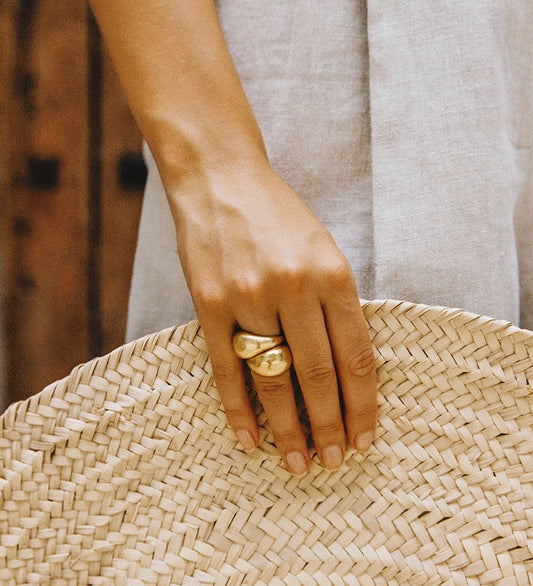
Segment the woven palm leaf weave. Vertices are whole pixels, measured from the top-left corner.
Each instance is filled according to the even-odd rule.
[[[349,449],[345,464],[337,472],[324,471],[313,454],[310,472],[300,480],[286,472],[260,407],[256,406],[262,432],[260,446],[251,456],[242,452],[229,429],[215,389],[202,333],[196,322],[148,336],[83,365],[30,399],[11,405],[0,419],[0,585],[73,585],[321,585],[329,584],[396,585],[478,584],[529,585],[533,583],[533,334],[504,322],[456,310],[390,301],[376,301],[363,304],[377,358],[379,391],[379,421],[374,445],[366,455]]]

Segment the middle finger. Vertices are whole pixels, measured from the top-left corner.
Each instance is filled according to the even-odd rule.
[[[277,448],[283,457],[287,468],[291,473],[300,476],[307,472],[309,465],[309,454],[305,437],[300,424],[290,373],[290,369],[275,376],[264,376],[251,369],[251,373],[258,396],[270,425]],[[240,315],[238,322],[243,331],[250,332],[261,337],[279,334],[279,322],[277,318],[261,319],[259,311],[256,316],[248,315]]]
[[[280,312],[281,323],[293,355],[293,362],[309,416],[315,446],[323,467],[330,469],[335,469],[341,466],[344,460],[346,441],[338,390],[337,377],[321,304],[311,302],[297,311]]]
[[[251,371],[255,386],[260,400],[271,427],[277,447],[284,459],[287,469],[295,475],[302,475],[306,473],[309,466],[309,453],[298,415],[294,392],[289,371],[273,377],[260,375]]]

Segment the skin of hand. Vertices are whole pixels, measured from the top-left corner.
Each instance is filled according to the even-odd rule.
[[[225,44],[212,0],[161,0],[149,4],[140,0],[91,0],[91,4],[105,38],[137,121],[156,159],[175,222],[180,259],[209,350],[215,381],[229,421],[245,451],[253,450],[259,440],[257,424],[247,395],[242,362],[233,352],[232,337],[238,328],[262,335],[284,334],[293,355],[293,365],[308,411],[315,446],[322,464],[332,470],[343,463],[347,439],[358,449],[365,452],[371,445],[377,417],[376,382],[373,352],[351,268],[326,229],[293,190],[272,170],[256,123]],[[309,467],[309,453],[299,419],[289,372],[275,377],[252,376],[286,467],[294,474],[303,475]],[[342,417],[340,395],[345,406]]]

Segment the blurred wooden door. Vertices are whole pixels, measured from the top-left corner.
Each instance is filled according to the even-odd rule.
[[[85,0],[0,0],[0,181],[2,252],[4,256],[3,294],[6,355],[6,384],[9,401],[23,398],[41,390],[45,385],[68,374],[75,365],[123,344],[128,294],[145,173],[141,156],[141,140]]]

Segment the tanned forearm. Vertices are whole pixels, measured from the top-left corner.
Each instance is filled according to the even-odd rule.
[[[212,0],[161,0],[150,2],[142,0],[89,0],[103,34],[137,122],[154,155],[168,193],[178,188],[188,189],[189,180],[193,183],[216,168],[226,165],[267,162],[260,132],[227,49]]]

